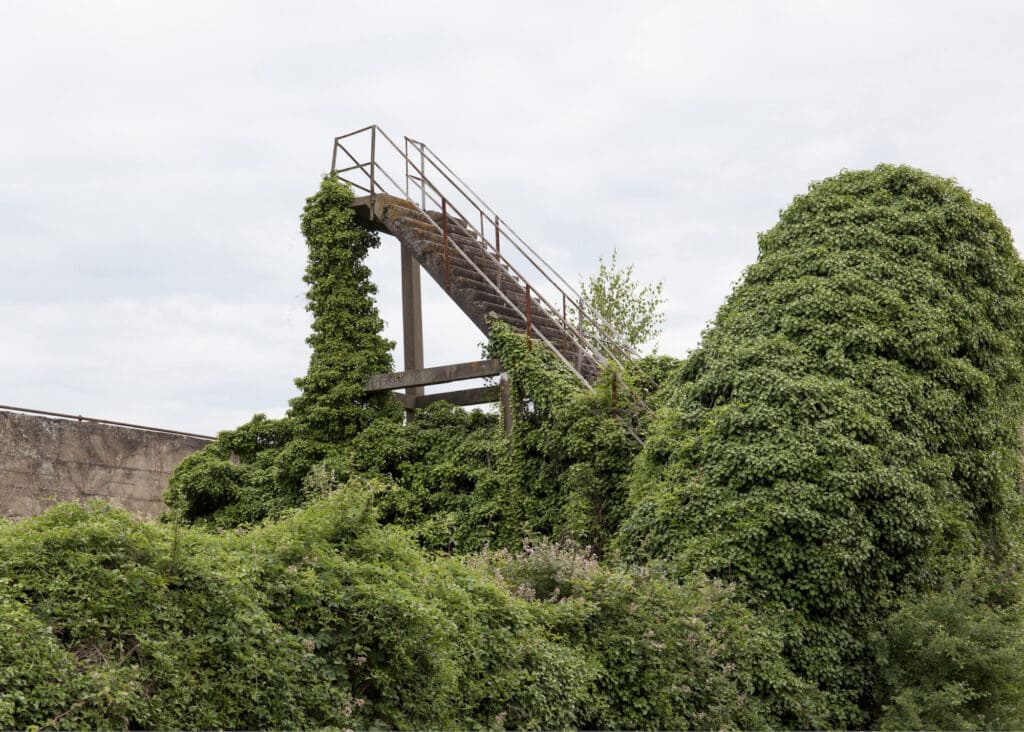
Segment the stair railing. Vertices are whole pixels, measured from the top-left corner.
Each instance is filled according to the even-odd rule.
[[[531,309],[535,306],[553,322],[561,322],[563,332],[569,339],[578,353],[586,355],[598,369],[609,360],[601,351],[594,348],[566,316],[565,304],[566,299],[563,293],[563,310],[560,317],[548,298],[534,288],[514,263],[501,253],[499,245],[493,245],[474,228],[460,209],[438,189],[431,179],[413,175],[415,184],[421,188],[421,197],[446,211],[454,211],[462,226],[494,258],[498,265],[497,275],[494,281],[474,265],[474,269],[491,285],[492,289],[504,295],[501,284],[502,276],[511,276],[529,297],[526,302],[527,310],[525,314],[516,305],[515,310],[529,324],[531,320]],[[582,380],[589,384],[589,380],[580,374],[582,363],[571,364],[562,355],[561,350],[555,347],[543,334],[539,334],[542,338]],[[447,243],[447,232],[443,232]]]
[[[593,308],[588,307],[581,295],[469,186],[425,144],[406,136],[401,147],[376,124],[336,137],[332,158],[332,172],[358,190],[373,195],[380,193],[399,194],[425,211],[429,204],[455,214],[464,228],[499,262],[498,283],[492,282],[456,244],[458,252],[520,316],[526,318],[522,310],[506,297],[500,286],[501,276],[512,276],[532,294],[530,310],[537,306],[552,320],[560,323],[577,353],[585,354],[599,367],[610,361],[619,365],[637,353]],[[525,277],[502,250],[502,238],[512,245],[514,251],[551,286],[561,305],[561,311]],[[580,372],[583,363],[570,364],[547,338],[533,329],[581,380],[589,382]],[[388,153],[393,161],[404,168],[404,182],[400,184],[383,163],[387,155],[381,153]],[[358,136],[368,136],[369,156],[352,154],[352,140]],[[454,200],[458,199],[479,218],[480,226],[476,229]],[[352,164],[338,168],[339,153],[343,154]],[[490,241],[484,231],[493,227],[494,243]],[[382,150],[378,144],[378,136],[387,143]],[[578,318],[578,324],[571,321],[570,312]],[[441,232],[448,246],[447,232]]]
[[[337,138],[332,163],[335,175],[361,192],[395,195],[381,184],[380,174],[395,188],[400,188],[397,182],[381,165],[379,150],[375,139],[378,133],[403,158],[410,171],[406,184],[411,180],[420,176],[413,175],[419,168],[384,131],[374,126],[370,126]],[[505,260],[499,260],[499,282],[495,283],[448,234],[446,227],[440,226],[432,218],[426,217],[430,224],[442,237],[445,250],[454,249],[464,263],[471,268],[510,309],[525,321],[530,319],[530,315],[511,299],[500,286],[501,267],[528,292],[528,282]],[[371,161],[361,163],[349,148],[337,141],[369,131]],[[428,180],[421,193],[419,204],[406,194],[406,199],[425,210],[428,201],[441,208],[443,217],[450,204]],[[573,364],[563,354],[542,332],[534,334],[581,382],[589,387],[590,383],[581,371],[581,363]],[[338,151],[343,152],[352,162],[351,166],[337,169]],[[364,174],[365,180],[344,175],[358,170]],[[452,207],[461,223],[465,223],[465,218],[457,208]],[[601,361],[595,361],[595,366],[601,366]]]
[[[495,251],[500,251],[500,234],[504,234],[526,261],[554,287],[562,297],[564,324],[578,331],[584,330],[568,322],[564,312],[571,305],[582,322],[586,323],[601,342],[609,350],[598,349],[605,357],[621,366],[623,360],[628,360],[639,355],[636,351],[596,309],[589,307],[580,293],[508,224],[500,219],[497,213],[426,144],[406,137],[407,143],[418,149],[421,155],[421,167],[425,169],[428,163],[452,186],[471,202],[479,214],[481,238]],[[491,244],[481,233],[486,230],[485,221],[495,233],[495,243]],[[581,331],[580,336],[589,340]]]
[[[542,341],[549,350],[586,386],[590,387],[590,381],[582,372],[582,367],[580,363],[573,364],[551,341],[544,333],[531,328],[534,303],[541,298],[536,292],[532,291],[529,283],[506,259],[495,257],[499,266],[497,282],[491,279],[451,236],[448,229],[449,211],[454,211],[463,227],[465,220],[460,211],[439,194],[435,189],[425,193],[427,200],[440,200],[439,206],[442,210],[442,224],[438,225],[431,217],[427,217],[435,231],[441,235],[446,259],[446,280],[450,281],[450,273],[447,262],[449,248],[454,249],[464,263],[477,273],[482,281],[487,283],[492,291],[525,322],[528,345],[536,338]],[[506,275],[513,277],[524,291],[525,299],[523,309],[511,299],[500,284],[502,267],[506,270]],[[603,366],[603,361],[596,358],[588,352],[596,367]],[[574,339],[575,345],[580,346]],[[468,232],[473,233],[470,227]]]
[[[502,231],[512,231],[507,228],[502,230],[500,219],[494,214],[495,242],[491,243],[483,233],[483,222],[491,220],[475,201],[445,175],[452,185],[477,212],[481,221],[481,228],[477,230],[447,196],[432,179],[422,174],[427,163],[434,162],[426,154],[426,149],[420,149],[421,155],[420,167],[411,163],[412,172],[407,172],[407,184],[418,186],[421,201],[431,203],[438,207],[446,205],[457,212],[461,218],[463,226],[472,234],[485,249],[489,249],[499,264],[515,277],[521,286],[531,288],[529,281],[507,256],[502,254],[500,247],[500,236]],[[621,354],[610,353],[594,347],[582,330],[570,321],[567,315],[567,305],[571,302],[579,314],[586,310],[552,279],[536,261],[516,245],[517,249],[531,265],[547,279],[561,296],[562,306],[561,316],[548,298],[534,288],[533,292],[546,315],[555,322],[561,322],[563,331],[569,336],[577,350],[586,354],[600,367],[610,360],[621,366]],[[406,144],[420,145],[410,138],[406,138]],[[500,268],[497,286],[500,287]]]

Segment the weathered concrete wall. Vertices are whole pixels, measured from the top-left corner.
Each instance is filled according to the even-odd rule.
[[[111,425],[0,411],[0,515],[16,518],[37,515],[58,502],[83,502],[92,498],[106,499],[142,518],[155,518],[167,508],[161,500],[171,472],[181,460],[208,443],[199,438],[126,428]]]

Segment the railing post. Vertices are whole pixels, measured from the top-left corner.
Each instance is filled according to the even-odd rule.
[[[447,199],[442,196],[442,223],[443,245],[443,251],[445,275],[445,288],[449,293],[451,289],[450,274],[449,249],[448,244],[448,226],[447,203]]]
[[[509,436],[512,430],[512,419],[510,389],[509,379],[507,373],[503,372],[500,376],[500,391],[504,432],[506,436]]]
[[[408,148],[409,144],[409,140],[406,135],[404,138],[404,151],[405,173],[405,193],[406,199],[409,199],[409,153]]]
[[[420,176],[421,202],[421,209],[425,211],[426,210],[425,195],[426,179],[425,158],[424,147],[423,143],[419,143],[420,159]]]
[[[526,320],[526,329],[527,345],[529,350],[532,350],[532,345],[531,334],[532,328],[531,295],[530,284],[525,284],[526,304],[525,310]]]
[[[495,213],[495,251],[498,264],[498,269],[496,279],[498,288],[500,289],[502,284],[501,251],[500,248],[500,219]]]
[[[376,193],[375,188],[375,156],[376,134],[377,125],[371,126],[371,139],[370,162],[370,193],[371,197]],[[372,215],[372,201],[371,203],[371,217]]]
[[[584,331],[584,310],[585,304],[581,296],[578,302],[578,330],[582,343],[587,343],[590,341]],[[576,352],[575,365],[578,371],[582,368],[583,354],[583,348],[582,345]]]

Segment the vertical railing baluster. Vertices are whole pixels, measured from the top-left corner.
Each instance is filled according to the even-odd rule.
[[[495,213],[495,247],[496,257],[498,262],[497,283],[498,288],[500,289],[502,284],[502,278],[503,270],[501,264],[500,233],[500,219]]]
[[[450,275],[450,268],[448,244],[448,226],[447,203],[447,199],[442,196],[442,223],[443,245],[443,251],[445,274],[445,289],[450,293],[451,288]]]
[[[585,343],[589,343],[589,340],[587,336],[584,332],[584,310],[585,304],[582,298],[578,302],[579,313],[578,311],[578,330],[581,340]],[[577,370],[582,369],[583,352],[583,348],[580,348],[577,352],[575,362]]]
[[[532,327],[531,294],[530,284],[525,284],[526,304],[526,329],[527,345],[529,350],[532,350],[532,344],[531,335]]]
[[[419,143],[420,159],[420,173],[421,205],[421,209],[425,211],[426,209],[426,196],[425,192],[426,184],[425,156],[423,143]]]
[[[375,170],[376,164],[375,157],[376,135],[377,128],[375,124],[371,129],[370,179],[370,191],[371,197],[376,193],[375,188]],[[372,214],[372,201],[371,203],[371,216]]]

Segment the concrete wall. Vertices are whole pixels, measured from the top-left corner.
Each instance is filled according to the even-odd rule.
[[[95,423],[0,411],[0,515],[13,518],[37,515],[56,503],[70,501],[83,502],[92,498],[102,498],[143,518],[155,518],[167,508],[161,501],[171,472],[182,459],[209,443],[202,439]]]

